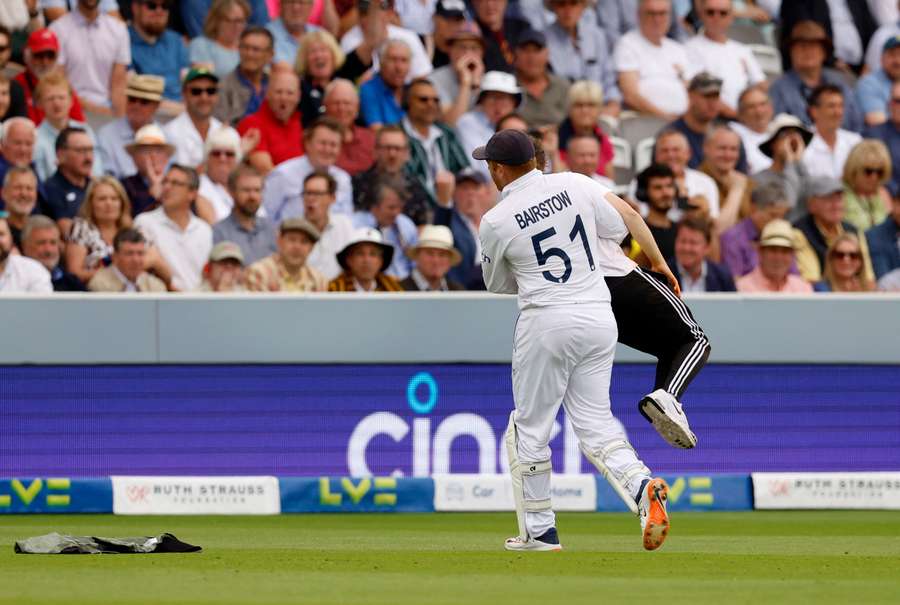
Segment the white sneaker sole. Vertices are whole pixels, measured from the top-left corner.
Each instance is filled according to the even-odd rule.
[[[531,540],[524,542],[517,538],[508,538],[504,545],[505,549],[511,551],[523,551],[546,552],[558,552],[562,550],[561,544],[549,544],[536,540]]]
[[[653,426],[664,440],[674,447],[685,449],[690,449],[696,446],[697,438],[693,432],[677,423],[669,416],[664,413],[660,405],[650,397],[644,397],[639,403],[639,411]]]

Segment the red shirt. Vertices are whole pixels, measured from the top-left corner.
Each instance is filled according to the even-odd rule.
[[[369,128],[353,125],[353,140],[342,144],[340,154],[336,162],[337,166],[347,172],[352,176],[369,169],[374,164],[374,157],[375,135]]]
[[[242,135],[252,128],[258,128],[261,134],[260,141],[254,152],[268,152],[275,166],[289,159],[303,155],[301,115],[298,109],[293,113],[286,124],[280,121],[272,111],[267,101],[264,101],[259,111],[244,118],[239,122],[237,130]]]
[[[44,112],[33,104],[33,92],[37,85],[37,79],[27,70],[16,75],[14,80],[20,83],[23,90],[27,106],[28,117],[35,125],[39,125],[42,121],[44,117]],[[81,122],[87,122],[86,118],[84,114],[77,95],[72,89],[72,106],[70,110],[69,118]]]

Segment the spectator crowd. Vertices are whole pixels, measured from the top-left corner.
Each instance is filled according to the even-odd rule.
[[[900,291],[900,2],[893,0],[193,0],[3,0],[0,17],[0,293],[71,291],[116,292],[286,292],[455,291],[484,289],[478,231],[481,218],[500,199],[484,163],[470,154],[497,130],[512,128],[530,133],[546,172],[578,171],[609,187],[641,212],[685,292],[833,292]],[[642,250],[628,238],[622,252],[646,265]]]

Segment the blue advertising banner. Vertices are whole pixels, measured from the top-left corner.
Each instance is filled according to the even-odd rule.
[[[422,479],[383,477],[360,478],[338,477],[321,477],[317,478],[280,478],[281,513],[338,512],[434,512],[434,482],[430,479]]]
[[[46,478],[2,478],[0,482],[0,514],[7,513],[113,513],[112,485],[109,478],[94,479]]]
[[[164,366],[0,367],[0,477],[93,477],[115,475],[224,475],[428,477],[438,473],[504,474],[508,467],[502,438],[513,403],[509,365],[440,365]],[[706,367],[684,396],[684,405],[700,444],[693,450],[676,450],[667,445],[637,411],[637,401],[653,387],[654,367],[647,365],[616,365],[611,386],[613,410],[642,459],[654,472],[668,475],[800,471],[887,471],[900,469],[900,396],[900,366],[713,365]],[[580,453],[576,437],[560,411],[551,436],[553,473],[574,474],[595,472]]]
[[[752,480],[748,474],[666,475],[662,476],[669,485],[668,502],[667,507],[670,512],[697,511],[729,511],[752,510],[754,505]],[[597,487],[597,510],[607,512],[623,512],[628,510],[625,504],[603,477],[596,475]]]

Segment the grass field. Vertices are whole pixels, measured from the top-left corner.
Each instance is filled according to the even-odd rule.
[[[604,604],[609,603],[900,603],[900,512],[747,512],[674,515],[669,540],[659,552],[648,553],[641,550],[637,520],[624,514],[559,514],[559,528],[565,552],[514,554],[501,550],[504,537],[516,532],[513,514],[296,515],[244,517],[0,516],[0,603],[84,603],[199,603],[234,604],[289,603],[516,605],[520,603]],[[60,556],[14,555],[14,540],[50,532],[108,536],[153,535],[167,530],[185,541],[205,547],[202,554]]]

